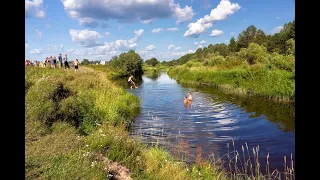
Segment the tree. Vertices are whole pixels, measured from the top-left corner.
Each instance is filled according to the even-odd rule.
[[[123,53],[118,56],[112,58],[109,63],[112,66],[119,70],[118,71],[120,75],[120,77],[124,77],[129,75],[132,74],[135,76],[140,76],[143,74],[142,65],[143,61],[139,54],[135,53],[135,51],[131,50],[126,53]]]
[[[150,59],[145,61],[146,64],[153,66],[155,66],[160,63],[157,59],[153,57],[153,58]]]
[[[236,42],[234,37],[233,36],[230,40],[230,42],[228,46],[228,50],[231,52],[236,52],[237,50],[237,42]]]
[[[266,43],[267,39],[265,34],[260,28],[256,33],[256,38],[255,36],[254,42],[260,45],[262,45]]]
[[[83,61],[79,64],[84,65],[89,65],[90,63],[88,59],[83,59]]]
[[[238,50],[240,50],[242,48],[247,48],[249,45],[249,43],[254,42],[256,36],[257,30],[257,29],[254,25],[250,25],[247,29],[241,32],[238,36],[237,43],[238,41]]]
[[[289,54],[295,55],[295,40],[292,38],[286,41],[286,54],[290,55]]]

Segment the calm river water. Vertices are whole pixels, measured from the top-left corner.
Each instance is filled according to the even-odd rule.
[[[267,154],[270,153],[269,161],[271,170],[276,169],[283,171],[284,167],[284,156],[290,159],[291,153],[294,161],[295,153],[295,110],[294,105],[276,103],[256,98],[241,98],[227,95],[213,87],[180,84],[176,81],[168,76],[166,72],[158,73],[149,73],[144,75],[137,89],[128,89],[128,91],[141,98],[141,111],[133,125],[133,129],[131,135],[142,138],[143,142],[150,144],[157,143],[171,149],[178,144],[179,138],[189,142],[190,150],[190,161],[195,159],[197,146],[202,148],[202,158],[209,158],[213,153],[215,157],[220,157],[227,162],[227,157],[228,151],[232,152],[234,149],[232,139],[236,150],[242,155],[242,144],[246,150],[246,142],[252,157],[252,148],[259,146],[259,160],[263,168],[266,161]],[[185,107],[183,103],[183,96],[186,96],[189,91],[193,94],[193,102],[191,107]]]

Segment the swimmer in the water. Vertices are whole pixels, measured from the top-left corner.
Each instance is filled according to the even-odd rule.
[[[186,108],[188,104],[188,100],[186,96],[184,96],[184,105]]]

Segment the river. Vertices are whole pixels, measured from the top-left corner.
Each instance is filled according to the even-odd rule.
[[[157,73],[157,72],[144,74],[140,83],[138,82],[138,89],[128,89],[128,91],[141,98],[141,110],[134,123],[131,135],[141,138],[144,143],[163,145],[172,151],[173,147],[177,145],[180,138],[184,141],[189,141],[190,160],[194,160],[197,148],[201,146],[202,152],[202,158],[208,158],[213,155],[227,161],[228,153],[235,150],[242,154],[242,147],[243,145],[247,156],[246,142],[252,157],[253,148],[259,146],[259,161],[263,169],[269,152],[270,171],[277,169],[283,172],[284,166],[284,155],[287,159],[287,164],[289,164],[290,157],[295,158],[295,112],[294,105],[290,104],[282,104],[264,100],[257,98],[243,98],[227,95],[213,87],[180,84],[175,80],[170,78],[166,72]],[[187,96],[188,92],[192,92],[193,100],[191,107],[185,107],[183,103],[183,96]]]

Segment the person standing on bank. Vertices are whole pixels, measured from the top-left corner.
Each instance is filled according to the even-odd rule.
[[[66,53],[65,56],[63,59],[64,59],[64,63],[65,69],[69,69],[70,68],[69,65],[67,55]]]
[[[63,67],[62,54],[60,52],[58,58],[59,64],[59,68],[62,68]]]
[[[79,62],[77,58],[74,62],[75,73],[76,71],[77,73],[78,69]]]

